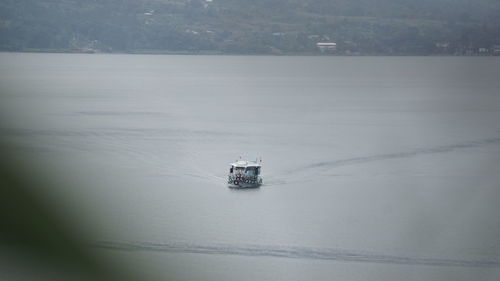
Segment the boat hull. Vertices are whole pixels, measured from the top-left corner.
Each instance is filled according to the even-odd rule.
[[[234,188],[257,188],[261,186],[262,184],[262,178],[259,177],[258,179],[254,180],[247,181],[240,179],[229,179],[228,182],[229,187]]]
[[[263,184],[261,183],[238,183],[238,185],[237,185],[230,183],[227,185],[231,188],[258,188]]]

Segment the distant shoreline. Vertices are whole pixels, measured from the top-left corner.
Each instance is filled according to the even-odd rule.
[[[416,56],[423,57],[499,57],[499,55],[491,54],[486,54],[482,55],[476,54],[471,55],[461,54],[395,54],[373,53],[367,53],[363,54],[359,53],[355,54],[331,53],[303,52],[264,53],[231,53],[219,51],[211,51],[207,50],[201,51],[183,51],[161,50],[144,50],[122,51],[116,51],[86,50],[87,51],[68,49],[34,49],[12,50],[0,50],[0,53],[37,53],[60,54],[114,54],[118,55],[122,54],[139,55],[202,55],[225,56],[305,56],[328,57],[358,57],[377,56],[384,57],[382,56],[395,57],[412,57]]]

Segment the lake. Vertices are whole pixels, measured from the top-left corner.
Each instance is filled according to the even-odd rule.
[[[0,80],[1,138],[13,142],[12,149],[18,157],[44,166],[68,184],[41,191],[76,224],[83,237],[90,239],[94,248],[117,264],[126,263],[145,279],[200,280],[499,280],[500,273],[500,57],[347,57],[111,55],[0,53]],[[252,159],[262,156],[264,185],[256,189],[233,189],[226,187],[229,164],[240,157]]]

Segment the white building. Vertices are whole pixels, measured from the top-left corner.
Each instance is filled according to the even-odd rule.
[[[336,43],[318,42],[316,45],[321,52],[325,52],[328,51],[333,52],[331,51],[336,51]]]

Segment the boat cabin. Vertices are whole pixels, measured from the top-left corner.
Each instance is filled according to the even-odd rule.
[[[238,161],[231,164],[229,173],[237,175],[237,174],[242,175],[255,176],[260,174],[261,165],[255,162],[245,161]]]
[[[239,186],[259,185],[263,182],[260,176],[261,170],[261,164],[253,161],[245,161],[241,160],[230,164],[228,179],[228,183],[232,185]]]

